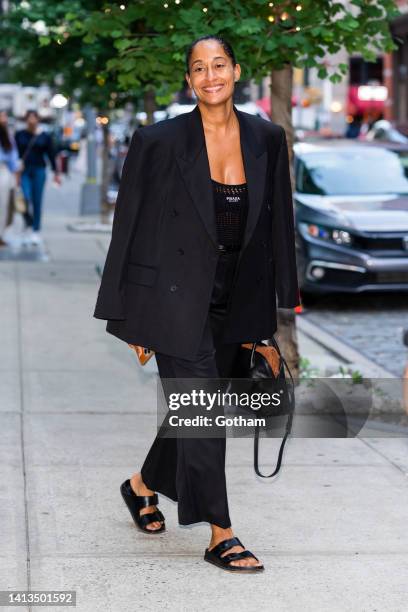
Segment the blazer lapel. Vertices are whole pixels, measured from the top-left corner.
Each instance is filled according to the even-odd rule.
[[[198,104],[187,116],[185,140],[181,143],[179,148],[180,152],[176,157],[181,173],[194,204],[199,214],[212,241],[217,245],[216,223],[213,199],[210,170],[207,152],[205,144],[205,139],[200,110]]]
[[[234,106],[240,122],[241,147],[248,190],[249,207],[243,243],[242,250],[246,247],[255,229],[261,209],[263,201],[268,161],[268,158],[265,140],[260,140],[251,123],[252,117],[246,114],[241,112]]]
[[[188,115],[187,122],[186,138],[183,149],[175,156],[182,175],[195,206],[214,245],[218,245],[216,221],[209,163],[201,114],[198,104]],[[260,142],[251,124],[250,117],[240,111],[233,105],[234,110],[239,120],[241,149],[248,188],[249,207],[242,250],[246,247],[256,226],[262,205],[267,167],[267,153],[265,144]]]

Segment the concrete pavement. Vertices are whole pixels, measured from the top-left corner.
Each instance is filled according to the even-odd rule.
[[[384,611],[399,612],[405,611],[408,592],[408,541],[407,530],[408,484],[408,443],[407,438],[289,439],[281,473],[273,482],[255,477],[252,465],[252,441],[229,438],[227,446],[227,480],[234,533],[265,563],[266,571],[257,576],[231,575],[201,561],[210,536],[207,524],[184,528],[178,525],[176,504],[160,495],[160,507],[166,517],[167,532],[151,537],[137,531],[119,494],[119,484],[140,466],[155,434],[156,368],[154,359],[141,369],[128,346],[105,332],[105,323],[92,317],[99,282],[95,266],[104,260],[109,235],[69,232],[66,226],[76,220],[82,172],[78,168],[60,191],[48,185],[43,225],[48,261],[0,261],[1,348],[0,377],[1,462],[0,513],[0,590],[77,590],[77,610],[84,612],[132,612],[136,610],[228,610],[296,612]],[[299,332],[300,354],[320,366],[334,368],[343,362],[309,335]],[[262,453],[268,470],[275,460],[279,440],[262,440]]]

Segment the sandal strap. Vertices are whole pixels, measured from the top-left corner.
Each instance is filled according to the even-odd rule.
[[[164,521],[165,521],[165,518],[161,511],[158,508],[156,512],[159,517],[159,519],[157,520]]]
[[[158,502],[158,496],[156,492],[155,494],[154,494],[150,496],[136,496],[139,504],[142,507],[147,507],[152,505],[156,505],[160,502]]]
[[[231,561],[252,557],[259,561],[251,551],[245,550],[246,551],[231,553],[221,557],[222,562],[228,563]]]
[[[221,553],[233,547],[238,545],[244,547],[238,537],[233,537],[222,541],[209,551],[219,557],[220,557]]]
[[[162,514],[157,511],[155,511],[150,513],[144,514],[140,516],[138,521],[140,525],[145,526],[155,521],[159,521],[164,520],[164,516],[163,519],[159,516]]]

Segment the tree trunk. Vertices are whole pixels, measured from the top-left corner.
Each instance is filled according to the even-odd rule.
[[[147,124],[150,125],[154,123],[154,112],[157,108],[155,100],[155,95],[153,90],[149,89],[144,92],[144,109],[147,115]]]
[[[271,70],[271,113],[272,121],[282,126],[285,130],[288,146],[288,150],[292,188],[294,192],[293,152],[294,133],[292,122],[292,108],[291,104],[292,92],[292,84],[293,70],[291,65],[287,65],[282,70]],[[298,377],[299,371],[299,356],[296,329],[295,314],[294,309],[288,309],[278,308],[278,321],[277,340],[283,352],[294,377]]]

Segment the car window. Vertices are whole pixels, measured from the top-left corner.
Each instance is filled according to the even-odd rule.
[[[297,189],[300,193],[324,195],[363,195],[387,193],[398,193],[408,194],[408,151],[404,155],[385,149],[365,147],[360,147],[354,151],[348,148],[319,151],[304,153],[298,161],[297,184]]]

